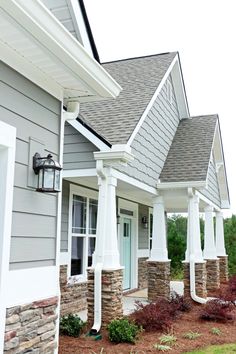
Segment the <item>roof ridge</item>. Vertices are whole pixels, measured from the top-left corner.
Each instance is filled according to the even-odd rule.
[[[175,51],[171,52],[168,52],[153,54],[141,56],[135,57],[126,58],[110,61],[100,63],[103,64],[101,65],[106,64],[114,63],[118,62],[131,60],[138,59],[153,57],[161,56],[169,54],[175,54],[175,56],[178,52],[179,51]]]

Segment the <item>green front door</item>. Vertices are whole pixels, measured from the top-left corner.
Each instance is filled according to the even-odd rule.
[[[131,288],[131,237],[132,219],[126,218],[122,218],[122,226],[121,231],[122,233],[121,238],[122,250],[121,254],[122,256],[121,263],[123,267],[124,265],[123,285],[123,290],[127,290]]]

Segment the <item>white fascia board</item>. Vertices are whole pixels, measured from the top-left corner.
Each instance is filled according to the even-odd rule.
[[[187,118],[191,117],[190,116],[185,89],[184,84],[182,72],[179,59],[179,55],[178,58],[175,63],[171,72],[171,76],[173,84],[179,113],[180,119]]]
[[[117,150],[109,149],[111,150],[107,151],[94,152],[94,157],[96,161],[99,160],[105,161],[109,163],[114,163],[118,162],[125,163],[132,161],[134,159],[134,155],[127,151],[123,150]]]
[[[100,150],[109,151],[110,151],[110,147],[99,139],[96,135],[95,135],[77,120],[68,120],[68,123],[73,127],[80,133],[85,137]]]
[[[213,207],[215,211],[221,211],[221,208],[214,203],[200,192],[201,191],[195,190],[195,194],[199,196],[199,199],[203,201],[208,205]]]
[[[18,24],[33,36],[35,40],[45,47],[51,54],[53,56],[59,59],[64,65],[65,69],[73,73],[73,76],[79,80],[83,80],[99,97],[107,97],[113,98],[117,97],[121,90],[120,86],[89,54],[84,48],[40,1],[32,0],[1,0],[0,7],[18,22]]]
[[[206,182],[204,181],[187,181],[185,182],[163,182],[157,183],[157,188],[158,190],[173,189],[190,188],[205,188],[206,186]]]
[[[164,85],[173,68],[178,60],[178,55],[176,54],[171,64],[166,72],[153,96],[142,115],[139,121],[129,139],[127,143],[128,146],[132,146],[131,145],[135,137],[143,123],[147,116],[155,101],[157,97]]]
[[[148,185],[144,183],[139,181],[136,179],[125,174],[114,169],[113,168],[113,173],[112,171],[113,176],[120,180],[136,187],[151,194],[151,195],[156,196],[158,195],[157,189]]]
[[[67,170],[63,170],[62,173],[62,178],[67,178],[86,177],[90,177],[97,176],[97,172],[95,168],[93,169],[85,169]]]

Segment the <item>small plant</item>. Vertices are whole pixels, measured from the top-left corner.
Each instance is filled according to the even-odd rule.
[[[222,299],[216,299],[208,301],[205,305],[204,305],[202,310],[200,313],[200,318],[204,320],[211,321],[226,322],[235,320],[234,319],[234,315],[231,313],[234,308],[234,306],[231,302],[225,301],[220,300]]]
[[[211,333],[218,336],[221,335],[221,332],[219,328],[214,327],[212,328],[211,329]]]
[[[108,330],[109,338],[111,342],[120,343],[124,342],[131,343],[135,343],[135,339],[136,340],[138,335],[141,331],[141,327],[132,322],[131,322],[127,319],[120,319],[116,320],[112,320],[108,326]]]
[[[82,329],[85,327],[86,323],[87,322],[83,322],[78,315],[70,314],[67,316],[63,316],[60,320],[60,333],[66,335],[74,337],[78,337],[81,333]]]
[[[170,346],[166,345],[158,344],[154,344],[154,348],[158,350],[159,351],[165,352],[166,351],[172,350],[172,348]]]
[[[172,345],[175,341],[176,343],[177,338],[174,335],[170,334],[166,334],[162,335],[159,339],[161,344],[163,344]]]
[[[187,332],[182,336],[187,339],[194,340],[200,337],[201,335],[201,334],[197,332],[196,332],[191,331]]]

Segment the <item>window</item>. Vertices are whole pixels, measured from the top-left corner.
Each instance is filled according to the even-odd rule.
[[[153,225],[153,215],[151,210],[149,208],[149,248],[151,251],[152,247],[152,241]]]
[[[71,256],[70,275],[74,277],[78,280],[85,280],[87,275],[86,273],[87,267],[92,266],[92,256],[94,252],[95,248],[96,232],[97,216],[98,202],[96,198],[96,193],[91,191],[86,192],[86,189],[79,189],[75,192],[73,191],[71,195]]]

